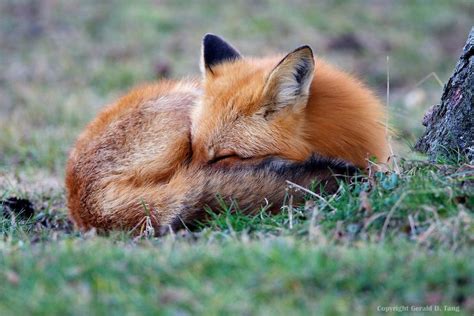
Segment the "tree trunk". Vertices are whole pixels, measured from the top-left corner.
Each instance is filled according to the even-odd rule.
[[[428,154],[431,161],[434,161],[441,157],[448,158],[452,158],[454,153],[458,158],[460,154],[468,159],[471,164],[474,162],[474,52],[474,26],[470,33],[462,54],[457,64],[453,74],[444,88],[441,100],[441,104],[436,105],[427,111],[423,120],[423,124],[426,128],[424,134],[416,143],[415,148],[420,151]]]

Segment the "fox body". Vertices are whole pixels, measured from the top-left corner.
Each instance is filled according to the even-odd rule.
[[[313,158],[301,163],[288,162],[277,158],[270,158],[251,165],[237,165],[229,168],[218,164],[203,164],[193,163],[194,156],[191,143],[191,121],[190,114],[201,94],[200,82],[191,80],[178,82],[166,81],[138,88],[106,108],[90,123],[79,137],[69,156],[66,173],[66,184],[70,214],[77,226],[83,229],[130,229],[140,226],[148,217],[153,226],[177,228],[205,216],[204,207],[219,208],[215,197],[218,193],[225,199],[234,198],[242,209],[255,210],[261,205],[271,203],[275,212],[285,197],[286,179],[307,186],[316,178],[326,184],[326,189],[333,190],[337,187],[333,173],[345,173],[352,168],[341,161]]]
[[[205,216],[204,206],[217,207],[216,195],[220,194],[224,199],[235,198],[241,208],[250,211],[265,203],[273,205],[273,211],[277,211],[285,196],[286,179],[307,187],[314,179],[325,184],[329,192],[337,187],[335,174],[350,174],[355,170],[352,166],[366,167],[368,158],[375,156],[380,163],[386,161],[388,155],[384,111],[377,98],[359,81],[320,60],[315,64],[311,48],[304,46],[287,55],[265,58],[244,58],[228,43],[215,35],[206,35],[203,42],[202,59],[203,80],[164,81],[135,89],[115,103],[107,107],[86,127],[70,154],[66,172],[66,184],[70,214],[79,228],[130,229],[138,226],[149,218],[152,226],[176,228]]]
[[[256,160],[271,156],[281,157],[295,161],[303,161],[315,152],[326,157],[335,157],[344,159],[362,168],[367,167],[369,158],[375,157],[379,163],[387,163],[388,149],[385,124],[386,119],[383,107],[375,95],[357,79],[339,70],[320,59],[314,60],[312,50],[307,46],[303,46],[287,55],[264,58],[243,58],[236,49],[219,37],[208,34],[204,39],[202,59],[203,85],[203,95],[192,113],[192,137],[194,160],[203,162],[216,161],[231,163],[246,160]]]

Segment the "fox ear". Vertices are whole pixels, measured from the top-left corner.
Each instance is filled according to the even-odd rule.
[[[269,114],[290,106],[295,110],[300,110],[305,107],[309,96],[309,92],[314,73],[315,64],[312,49],[308,46],[302,46],[285,56],[271,72],[266,81],[264,88],[264,95],[268,98],[269,102],[265,105],[262,113]]]
[[[208,69],[212,74],[212,66],[228,61],[236,60],[241,58],[241,54],[233,47],[223,39],[213,34],[208,33],[204,37],[202,43],[201,66],[201,70],[204,75]]]

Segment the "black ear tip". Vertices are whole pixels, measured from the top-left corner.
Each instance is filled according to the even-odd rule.
[[[220,37],[211,33],[206,33],[203,38],[203,50],[204,66],[209,67],[227,61],[235,60],[241,58],[241,56],[239,52],[223,39]]]
[[[214,34],[210,33],[206,33],[204,36],[202,42],[203,40],[204,45],[209,44],[211,42],[218,40],[223,40],[220,37]]]
[[[313,52],[312,48],[308,45],[304,45],[302,46],[301,46],[295,49],[292,53],[298,52],[301,51],[309,51],[312,57],[314,55]]]

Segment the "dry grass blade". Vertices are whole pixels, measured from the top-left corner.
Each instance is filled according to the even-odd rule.
[[[384,240],[389,223],[391,218],[393,214],[407,195],[407,192],[404,192],[397,201],[392,207],[388,213],[385,220],[380,237],[380,240]]]
[[[367,191],[361,191],[359,195],[360,205],[360,210],[366,212],[367,215],[372,214],[373,211],[371,203],[369,199]]]
[[[324,204],[326,205],[334,211],[337,211],[337,209],[330,204],[329,203],[327,200],[320,195],[314,192],[299,185],[287,180],[286,182],[289,186],[298,190],[300,190],[307,193],[316,198],[326,203]]]

